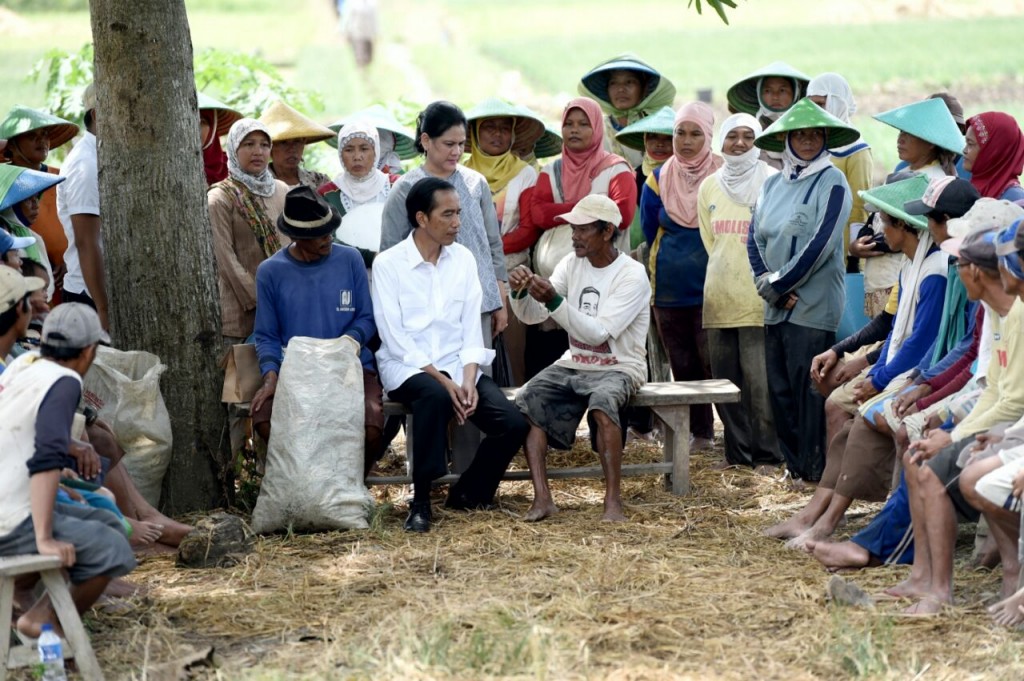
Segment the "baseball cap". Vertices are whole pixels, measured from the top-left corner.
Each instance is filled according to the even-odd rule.
[[[598,221],[609,222],[617,227],[622,221],[622,215],[616,203],[608,197],[600,194],[589,194],[579,201],[570,212],[557,216],[570,224],[579,225],[589,224]]]
[[[954,176],[944,176],[932,180],[920,199],[906,202],[903,208],[905,212],[912,215],[924,215],[934,211],[947,215],[951,218],[959,218],[969,211],[976,201],[982,196],[970,182]]]
[[[28,248],[35,245],[36,241],[35,237],[19,237],[13,236],[0,228],[0,256],[11,250],[19,250]]]
[[[947,223],[947,230],[950,237],[958,237],[965,236],[971,232],[986,229],[1001,229],[1024,216],[1024,208],[1009,201],[985,197],[976,201],[969,211],[959,218],[952,218]]]
[[[996,229],[982,229],[970,232],[967,236],[951,238],[939,245],[942,250],[979,267],[993,271],[998,271],[998,257],[996,253]]]
[[[0,266],[0,313],[4,313],[14,308],[28,293],[46,288],[46,281],[36,277],[24,277],[12,267]]]
[[[56,348],[83,349],[97,343],[110,344],[110,337],[102,328],[98,314],[90,306],[80,303],[62,303],[49,313],[43,325],[41,344]]]

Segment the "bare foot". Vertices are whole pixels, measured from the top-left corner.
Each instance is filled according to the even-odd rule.
[[[1019,575],[1019,571],[1008,571],[1004,568],[1002,588],[1001,591],[1001,598],[1006,599],[1010,598],[1018,591]]]
[[[711,450],[714,446],[714,442],[713,438],[695,437],[691,441],[691,451],[695,452]]]
[[[176,521],[153,509],[151,512],[140,514],[139,520],[162,526],[162,531],[157,541],[172,547],[178,547],[181,541],[193,528],[190,526]]]
[[[21,616],[17,621],[17,630],[24,636],[34,639],[38,639],[42,632],[42,626],[48,622],[52,624],[55,633],[63,637],[63,631],[57,618],[51,607],[46,607],[41,608],[33,607],[30,611]]]
[[[902,611],[902,615],[922,617],[931,617],[939,615],[945,608],[949,606],[950,602],[930,594]]]
[[[605,500],[604,505],[604,511],[602,517],[602,522],[626,522],[628,519],[624,513],[620,501],[616,499],[617,500]]]
[[[132,534],[130,538],[130,543],[133,548],[139,548],[150,545],[157,541],[164,530],[163,526],[145,521],[136,520],[126,516],[125,519],[132,528]]]
[[[762,532],[765,536],[782,540],[791,539],[800,535],[810,529],[813,524],[806,521],[798,514],[783,522],[770,527]]]
[[[988,610],[993,620],[999,625],[1009,627],[1016,626],[1024,622],[1024,610],[1021,609],[1024,604],[1024,588],[1005,599],[989,607]]]
[[[810,541],[816,543],[827,538],[832,533],[827,530],[816,526],[812,526],[800,534],[786,542],[786,548],[797,550],[806,550],[806,544]]]
[[[927,585],[919,582],[911,577],[893,586],[884,590],[883,593],[889,596],[900,599],[908,599],[923,598],[928,595]]]
[[[541,502],[535,499],[535,500],[523,518],[526,522],[537,522],[553,515],[559,511],[556,505],[550,499],[545,502]]]
[[[826,542],[808,541],[806,547],[821,564],[830,570],[849,568],[862,568],[868,566],[871,558],[870,553],[862,547],[850,541],[834,543]]]

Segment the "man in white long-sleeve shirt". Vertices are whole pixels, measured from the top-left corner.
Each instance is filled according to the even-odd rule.
[[[567,255],[556,267],[549,281],[536,275],[523,265],[509,273],[513,311],[525,324],[538,324],[550,316],[568,332],[570,347],[564,356],[529,381],[518,393],[517,405],[531,423],[525,449],[535,492],[535,499],[524,519],[536,522],[557,512],[546,479],[545,457],[549,439],[556,448],[571,449],[579,421],[587,410],[594,449],[598,452],[606,482],[603,520],[625,521],[620,492],[621,460],[624,441],[622,411],[647,378],[646,351],[651,290],[644,266],[615,248],[616,226],[621,218],[617,205],[605,195],[589,195],[576,204],[572,212],[559,216],[571,225],[574,253]]]
[[[524,418],[503,394],[494,381],[478,369],[491,363],[495,351],[485,348],[480,321],[481,288],[473,254],[455,241],[460,225],[459,197],[453,184],[430,176],[415,183],[406,197],[406,215],[413,232],[394,247],[380,254],[374,262],[372,297],[375,320],[382,344],[376,355],[382,383],[390,398],[407,405],[414,417],[412,430],[416,448],[413,463],[414,498],[404,527],[407,531],[428,532],[431,524],[430,491],[431,481],[446,474],[447,426],[453,417],[461,424],[470,421],[486,435],[469,466],[450,489],[446,507],[467,510],[490,507],[504,471],[520,447],[528,429]]]

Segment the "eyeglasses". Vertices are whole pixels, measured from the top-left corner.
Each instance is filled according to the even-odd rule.
[[[969,266],[973,263],[967,262],[963,262],[957,261],[956,265],[958,269]]]

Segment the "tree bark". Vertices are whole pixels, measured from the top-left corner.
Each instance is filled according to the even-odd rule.
[[[190,33],[184,0],[90,0],[95,62],[101,214],[113,341],[118,348],[147,350],[159,356],[167,367],[161,387],[172,420],[173,454],[164,482],[161,506],[169,513],[206,509],[224,500],[228,489],[221,483],[230,479],[230,454],[225,438],[226,413],[220,401],[220,310],[206,199]]]

